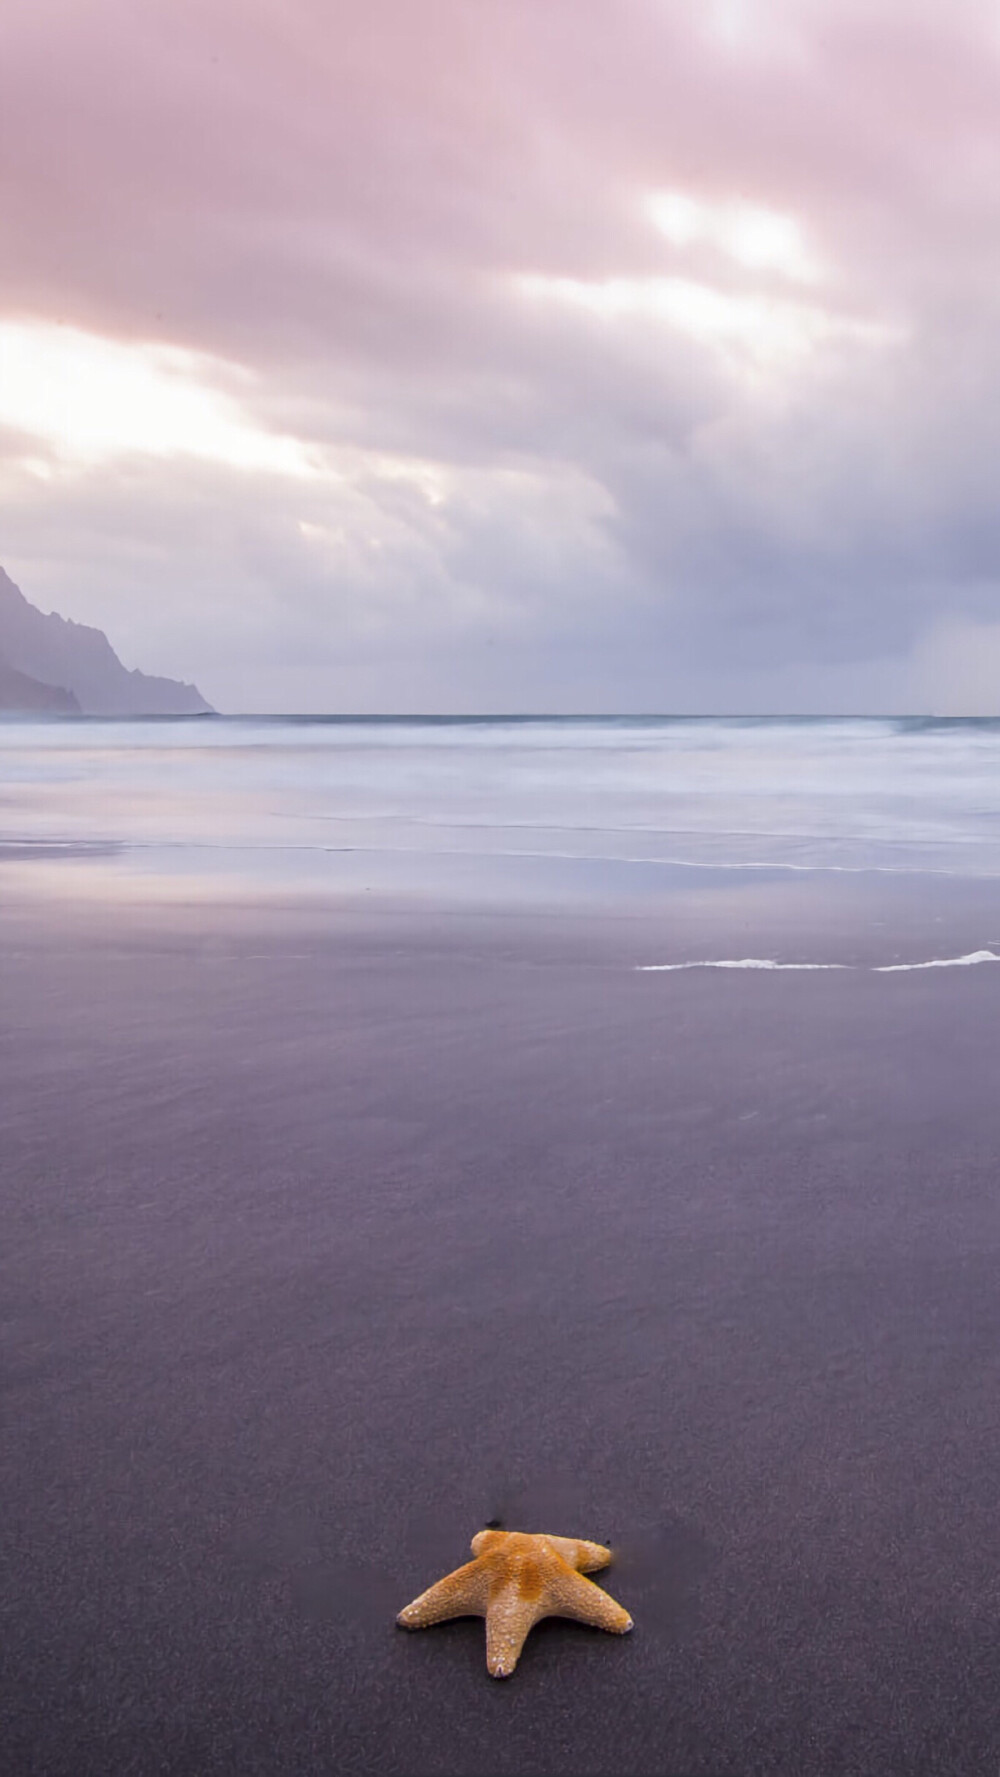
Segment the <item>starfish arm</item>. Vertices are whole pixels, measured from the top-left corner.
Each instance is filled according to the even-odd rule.
[[[555,1549],[570,1566],[580,1572],[585,1573],[596,1571],[608,1565],[612,1559],[611,1550],[602,1545],[585,1540],[552,1536],[546,1536],[545,1540]]]
[[[514,1671],[528,1633],[545,1612],[536,1600],[527,1600],[516,1590],[510,1587],[491,1599],[486,1615],[487,1653],[487,1667],[491,1676],[498,1678],[509,1677]]]
[[[548,1602],[546,1614],[558,1614],[614,1633],[625,1634],[633,1628],[633,1622],[627,1611],[598,1586],[577,1572],[566,1574]]]
[[[421,1594],[397,1616],[397,1623],[404,1628],[420,1628],[457,1617],[486,1614],[487,1578],[479,1561],[472,1561],[454,1571]]]

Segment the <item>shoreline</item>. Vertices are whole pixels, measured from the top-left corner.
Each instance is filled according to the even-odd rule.
[[[48,942],[95,941],[104,936],[233,936],[271,932],[282,942],[290,931],[319,942],[357,935],[398,933],[408,944],[436,934],[450,939],[479,931],[488,941],[500,934],[523,934],[530,953],[549,947],[556,956],[577,949],[590,961],[631,961],[638,970],[752,959],[885,971],[1000,949],[1000,894],[993,878],[874,872],[802,872],[696,867],[664,871],[656,895],[602,892],[599,882],[568,902],[531,884],[513,900],[494,881],[422,890],[404,881],[353,887],[342,884],[293,890],[248,879],[105,876],[87,854],[85,865],[53,860],[0,864],[0,939],[44,933]]]

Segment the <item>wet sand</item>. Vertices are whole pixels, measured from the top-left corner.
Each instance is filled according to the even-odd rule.
[[[5,1756],[14,1772],[114,1777],[119,1773],[596,1774],[724,1777],[996,1772],[1000,1758],[1000,1209],[1000,967],[888,975],[635,974],[669,948],[651,927],[560,921],[204,913],[79,915],[51,906],[0,915],[0,1299],[4,1408],[0,1433],[0,1627]],[[470,1536],[488,1520],[610,1541],[618,1556],[603,1580],[637,1622],[622,1641],[563,1622],[537,1628],[510,1683],[487,1678],[483,1623],[469,1620],[410,1635],[393,1627],[396,1610],[465,1557]],[[983,896],[937,944],[954,955],[987,939]],[[691,916],[674,951],[721,944]],[[940,901],[926,902],[914,946],[940,931]],[[859,956],[883,943],[876,914],[856,931]]]

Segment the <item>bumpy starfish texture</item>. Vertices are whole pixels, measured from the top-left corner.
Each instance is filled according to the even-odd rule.
[[[630,1615],[605,1592],[582,1575],[605,1567],[612,1560],[611,1550],[597,1543],[555,1536],[485,1530],[474,1536],[471,1546],[474,1559],[430,1587],[401,1612],[396,1620],[403,1628],[416,1629],[461,1616],[478,1615],[486,1618],[487,1666],[492,1677],[503,1678],[512,1675],[529,1631],[538,1621],[547,1616],[566,1617],[622,1635],[634,1627]]]

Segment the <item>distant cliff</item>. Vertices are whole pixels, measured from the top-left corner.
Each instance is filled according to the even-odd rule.
[[[79,702],[71,692],[61,687],[43,683],[13,668],[0,655],[0,711],[22,713],[41,712],[81,714]]]
[[[0,567],[0,710],[48,709],[99,715],[163,715],[213,713],[194,685],[128,670],[120,661],[103,632],[53,614],[46,615],[29,602]],[[37,702],[23,701],[32,697],[42,698]]]

